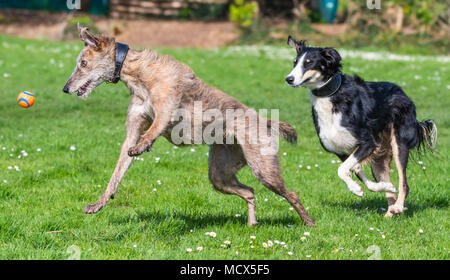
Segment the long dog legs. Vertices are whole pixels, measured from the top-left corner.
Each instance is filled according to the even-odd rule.
[[[257,224],[255,213],[255,208],[254,189],[239,182],[235,175],[246,163],[245,159],[242,153],[240,146],[236,145],[213,145],[210,147],[209,158],[209,177],[215,189],[225,194],[232,194],[237,195],[246,201],[248,209],[248,218],[247,222],[248,226],[253,226]]]
[[[404,203],[407,196],[409,192],[409,187],[407,183],[406,174],[406,169],[408,161],[409,154],[409,150],[404,143],[399,142],[397,137],[394,132],[391,140],[392,142],[392,148],[394,160],[398,171],[399,183],[399,189],[398,198],[394,204],[389,206],[388,212],[392,214],[399,214],[403,212],[404,208]],[[390,214],[385,215],[390,217]]]
[[[118,185],[133,161],[133,157],[128,156],[128,150],[137,143],[141,134],[149,125],[149,121],[143,118],[141,114],[133,107],[137,106],[132,98],[130,102],[127,118],[127,135],[122,147],[118,162],[105,191],[96,203],[87,205],[82,212],[88,214],[96,213],[102,209],[114,195],[118,189]]]
[[[301,203],[295,191],[289,192],[282,177],[278,158],[278,154],[272,155],[261,155],[259,145],[243,145],[242,148],[248,164],[253,173],[261,183],[275,193],[285,198],[290,203],[300,216],[304,225],[310,226],[314,226],[315,222],[308,214],[306,210]]]

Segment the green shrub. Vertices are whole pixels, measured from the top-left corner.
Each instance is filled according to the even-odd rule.
[[[258,19],[259,11],[258,3],[253,1],[249,2],[245,2],[245,0],[235,0],[234,3],[230,5],[229,12],[229,17],[232,22],[236,24],[243,29],[250,29],[256,20]]]

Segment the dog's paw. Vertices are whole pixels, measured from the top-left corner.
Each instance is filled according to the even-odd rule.
[[[396,189],[392,183],[388,182],[380,182],[381,187],[380,188],[382,189],[386,192],[395,193],[397,192]]]
[[[129,156],[131,157],[141,155],[143,152],[143,150],[139,149],[138,146],[133,147],[129,148],[128,153]]]
[[[388,211],[393,214],[400,214],[404,211],[404,207],[401,205],[396,204],[389,206],[389,207]]]
[[[146,145],[148,146],[140,145],[136,145],[138,146],[131,147],[128,151],[128,155],[131,157],[140,155],[145,152],[148,151],[150,151],[152,147],[152,145]]]
[[[367,184],[367,188],[372,191],[375,192],[385,192],[396,193],[396,189],[392,183],[388,182],[380,182],[376,183],[374,182],[370,182]]]
[[[86,214],[94,214],[98,212],[103,208],[104,204],[97,202],[93,204],[89,204],[84,208],[83,213]]]
[[[347,184],[348,189],[354,194],[360,197],[363,197],[364,195],[363,189],[355,182],[351,182],[350,184]]]

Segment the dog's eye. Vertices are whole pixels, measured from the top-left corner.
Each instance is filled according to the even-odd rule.
[[[294,67],[297,63],[297,59],[294,59],[293,63],[294,65]]]
[[[83,67],[86,67],[87,63],[85,60],[82,60],[80,64],[82,68]]]
[[[306,65],[312,62],[311,61],[310,59],[306,59],[305,64]]]

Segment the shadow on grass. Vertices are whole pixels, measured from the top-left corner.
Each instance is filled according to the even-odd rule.
[[[323,204],[338,208],[347,208],[350,210],[358,209],[359,213],[370,213],[374,211],[377,211],[384,214],[388,207],[386,198],[382,197],[373,197],[369,198],[365,198],[361,199],[358,203],[352,202],[342,202],[332,201],[326,200],[322,201]],[[406,199],[405,206],[408,209],[402,215],[409,217],[413,217],[415,214],[428,209],[441,209],[448,208],[449,204],[448,200],[442,197],[431,197],[426,200],[422,200],[418,202],[411,200]],[[380,211],[380,208],[385,208],[385,211]]]
[[[179,212],[167,213],[148,210],[150,211],[139,211],[137,214],[137,220],[160,228],[169,227],[180,234],[188,232],[192,229],[211,229],[211,227],[223,227],[227,225],[240,225],[243,227],[247,227],[247,216],[245,215],[238,217],[232,215],[212,213],[214,214],[188,214]],[[285,227],[288,225],[301,225],[302,223],[299,217],[286,215],[282,215],[278,217],[260,217],[258,220],[258,226],[280,226]],[[115,218],[111,223],[120,224],[124,224],[129,223],[129,219],[127,215],[126,217]]]

